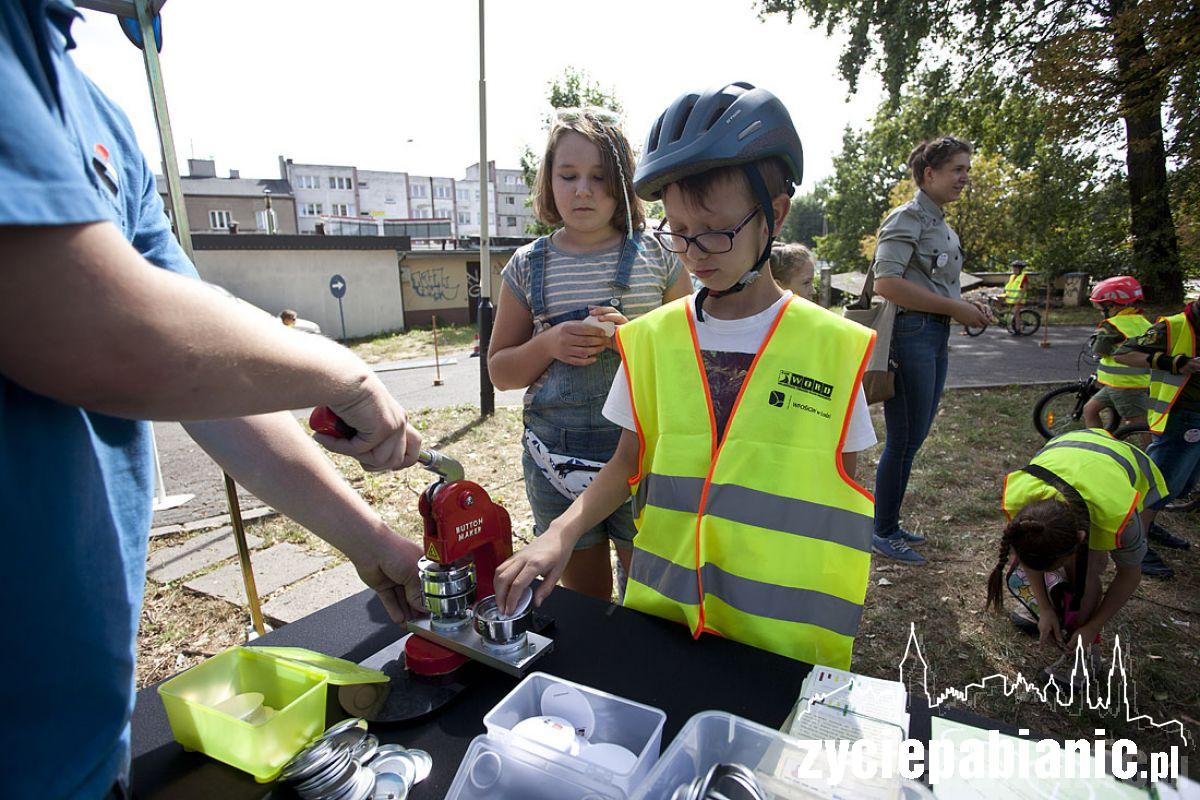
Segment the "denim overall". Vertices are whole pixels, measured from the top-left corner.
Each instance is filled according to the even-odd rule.
[[[574,366],[555,359],[544,372],[542,383],[525,407],[523,424],[538,437],[550,452],[606,463],[615,452],[622,429],[603,417],[602,410],[616,372],[620,367],[620,357],[614,350],[606,349],[598,355],[595,363],[587,366]],[[529,299],[536,335],[557,324],[584,319],[590,315],[587,307],[547,317],[544,293],[549,237],[541,237],[534,242],[529,257],[530,276]],[[524,451],[522,460],[527,493],[534,514],[535,534],[539,534],[572,503],[549,483],[528,453]],[[586,533],[580,540],[576,549],[584,549],[601,543],[610,538],[620,539],[627,548],[635,533],[631,505],[627,503],[604,522]],[[632,267],[641,245],[633,238],[627,237],[623,241],[615,275],[609,284],[610,296],[598,296],[596,304],[607,304],[621,310],[621,296],[629,290]]]

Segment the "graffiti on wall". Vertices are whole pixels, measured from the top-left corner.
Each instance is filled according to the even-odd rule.
[[[409,276],[413,292],[419,297],[427,300],[439,302],[456,300],[462,288],[461,284],[452,279],[444,267],[438,267],[422,270],[410,269]]]

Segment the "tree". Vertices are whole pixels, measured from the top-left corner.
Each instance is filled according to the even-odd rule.
[[[792,199],[790,210],[781,229],[779,239],[785,242],[801,243],[811,248],[815,245],[815,238],[823,234],[825,209],[823,200],[815,191]]]
[[[568,66],[560,77],[548,83],[547,100],[552,109],[574,108],[588,106],[604,108],[619,114],[623,111],[623,106],[613,92],[603,87],[584,70]],[[538,171],[541,163],[541,156],[526,144],[520,160],[524,180],[531,192],[527,205],[531,205]],[[555,229],[535,218],[527,227],[527,233],[537,236],[547,235]],[[545,114],[542,127],[549,132],[554,120],[553,112]]]
[[[1168,148],[1181,167],[1183,190],[1194,191],[1199,131],[1197,104],[1200,51],[1200,12],[1192,0],[995,0],[948,0],[935,4],[927,0],[910,3],[861,3],[856,0],[757,0],[760,14],[808,15],[829,33],[843,28],[850,34],[838,67],[853,92],[860,72],[868,63],[880,72],[894,104],[924,56],[938,48],[950,54],[944,62],[959,86],[981,72],[994,71],[1032,80],[1056,112],[1055,118],[1064,132],[1079,139],[1091,138],[1098,150],[1122,138],[1130,214],[1129,229],[1134,267],[1155,294],[1167,303],[1181,301],[1183,276],[1172,210],[1167,165]],[[1173,139],[1168,144],[1162,123],[1164,106],[1172,123]]]

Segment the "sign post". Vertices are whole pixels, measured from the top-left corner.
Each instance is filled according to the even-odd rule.
[[[341,340],[344,343],[347,337],[346,332],[346,327],[342,300],[346,293],[347,287],[346,280],[339,274],[334,274],[330,279],[329,286],[332,296],[338,300],[342,333]]]

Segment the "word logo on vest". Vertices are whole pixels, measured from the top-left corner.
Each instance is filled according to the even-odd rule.
[[[831,398],[834,386],[801,374],[781,369],[778,382],[782,386],[812,394],[827,400]]]
[[[825,400],[831,399],[834,386],[798,373],[781,370],[779,374],[778,385],[794,390],[812,395]],[[773,407],[799,410],[819,416],[825,419],[829,419],[831,415],[828,411],[818,409],[800,400],[792,400],[785,391],[773,390],[768,395],[768,404]]]

